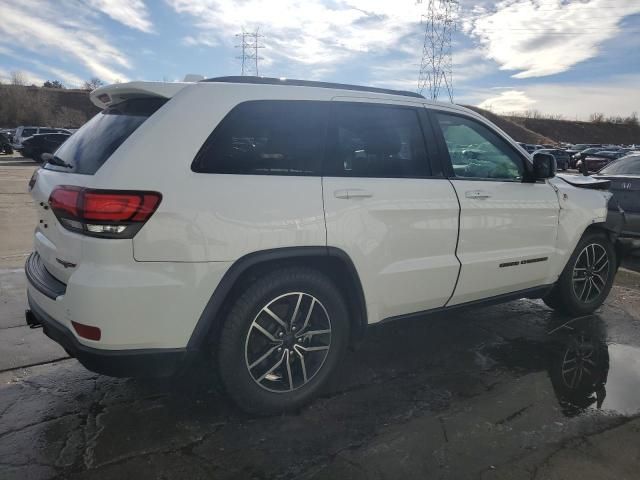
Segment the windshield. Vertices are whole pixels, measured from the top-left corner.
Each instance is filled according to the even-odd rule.
[[[640,155],[635,156],[631,156],[620,159],[612,163],[600,171],[599,174],[610,175],[640,175]]]
[[[59,159],[59,163],[69,165],[65,166],[48,163],[43,167],[47,169],[72,173],[93,175],[108,159],[123,142],[148,118],[168,100],[157,98],[145,98],[129,100],[110,107],[99,113],[74,134],[56,151],[55,156]]]

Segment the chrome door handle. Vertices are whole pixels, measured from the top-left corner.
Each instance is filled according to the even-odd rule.
[[[486,199],[491,197],[491,196],[488,192],[479,190],[476,190],[472,191],[466,191],[465,193],[465,197],[471,199]]]
[[[373,196],[373,193],[366,190],[360,189],[342,189],[334,191],[335,198],[343,199],[362,198],[368,198]]]

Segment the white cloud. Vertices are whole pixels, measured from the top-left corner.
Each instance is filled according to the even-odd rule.
[[[399,0],[392,2],[385,0],[336,0],[332,2],[323,2],[319,0],[247,0],[240,2],[229,0],[165,0],[177,12],[191,17],[198,33],[189,35],[184,41],[190,44],[200,43],[206,45],[220,43],[233,46],[236,42],[235,35],[243,28],[250,30],[262,26],[264,50],[262,55],[271,59],[280,58],[308,66],[325,65],[346,60],[359,53],[381,53],[398,46],[404,36],[416,29],[420,16],[425,7],[412,0]]]
[[[576,118],[586,120],[592,112],[600,112],[610,115],[616,116],[620,115],[625,116],[635,112],[640,112],[640,98],[637,87],[640,83],[640,74],[613,77],[605,83],[599,82],[587,82],[567,84],[545,82],[503,91],[496,95],[496,89],[471,92],[465,100],[498,113],[522,112],[526,110],[537,110],[545,114],[562,115],[569,119]]]
[[[464,31],[478,38],[487,51],[488,57],[496,61],[503,69],[516,71],[515,78],[537,77],[556,74],[569,70],[573,65],[596,56],[601,43],[618,35],[623,31],[620,22],[627,16],[640,13],[640,2],[627,0],[544,0],[504,0],[490,10],[477,9],[464,24]]]
[[[153,32],[153,26],[150,20],[148,10],[143,0],[89,0],[89,4],[93,7],[101,11],[116,21],[121,23],[126,26],[148,33]]]
[[[514,90],[507,90],[500,93],[496,96],[491,97],[481,102],[478,107],[498,113],[502,113],[523,112],[532,108],[536,101],[528,96],[524,91]]]
[[[111,83],[117,79],[126,81],[127,76],[122,73],[122,68],[127,69],[132,67],[126,55],[109,43],[104,32],[92,23],[94,12],[83,4],[70,0],[53,4],[40,0],[22,0],[19,6],[12,1],[0,0],[0,47],[20,46],[23,55],[28,55],[28,51],[38,55],[51,55],[54,59],[63,58],[78,60],[92,75]],[[28,21],[25,21],[25,12],[28,12]]]

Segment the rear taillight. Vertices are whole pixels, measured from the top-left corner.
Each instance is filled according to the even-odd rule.
[[[159,192],[137,191],[100,190],[89,189],[72,186],[58,186],[52,192],[49,199],[49,205],[60,222],[66,229],[91,236],[107,238],[132,238],[157,209],[162,197]]]

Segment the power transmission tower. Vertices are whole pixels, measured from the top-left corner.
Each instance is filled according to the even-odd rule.
[[[452,66],[452,35],[456,28],[459,5],[458,0],[428,0],[427,14],[423,16],[422,22],[425,26],[425,30],[422,57],[418,80],[418,92],[423,93],[424,89],[428,89],[428,98],[437,100],[442,89],[446,89],[450,101],[453,102]],[[423,3],[423,0],[418,0],[418,3]]]
[[[259,49],[264,48],[264,46],[260,44],[260,38],[264,37],[259,33],[259,29],[257,29],[253,32],[247,32],[243,30],[242,33],[235,35],[240,38],[240,45],[236,45],[237,48],[241,48],[241,56],[236,57],[242,61],[241,70],[241,76],[252,75],[258,76],[259,74],[258,63],[261,58],[259,55]]]

